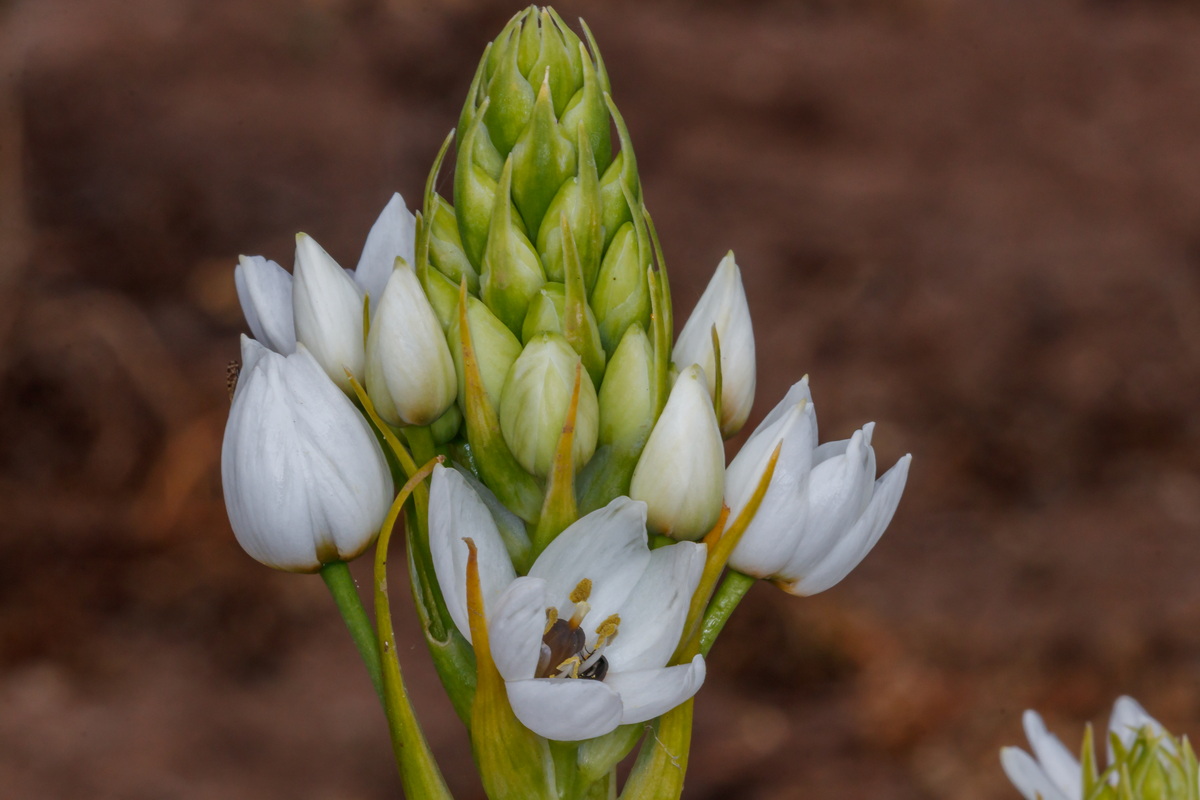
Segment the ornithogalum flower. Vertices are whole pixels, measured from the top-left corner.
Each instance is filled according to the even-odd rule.
[[[439,466],[433,473],[429,515],[430,545],[436,574],[452,618],[463,635],[469,638],[466,583],[468,551],[464,538],[471,538],[478,549],[479,574],[492,654],[516,717],[535,733],[553,740],[576,741],[603,735],[619,725],[646,721],[662,714],[694,695],[704,680],[705,664],[702,655],[683,665],[666,666],[679,641],[689,605],[704,566],[705,546],[687,542],[648,550],[645,505],[623,496],[573,523],[548,545],[525,576],[518,576],[488,508],[461,474]]]
[[[788,592],[808,596],[826,590],[842,580],[870,551],[890,522],[904,488],[911,456],[907,455],[876,481],[875,455],[870,443],[874,425],[870,422],[850,438],[816,446],[817,425],[806,378],[795,385],[752,434],[726,471],[725,499],[734,520],[751,497],[775,448],[782,443],[774,474],[763,501],[729,561],[735,569],[757,577],[773,579]]]
[[[274,352],[244,335],[242,339],[243,365],[225,431],[222,453],[222,480],[228,515],[239,544],[254,558],[271,567],[296,572],[314,572],[324,564],[357,556],[373,541],[393,498],[393,484],[383,453],[365,419],[330,380],[302,344],[288,357]]]
[[[1024,711],[1023,724],[1033,755],[1016,747],[1001,748],[1001,761],[1004,771],[1026,800],[1083,800],[1084,796],[1115,800],[1194,797],[1200,790],[1196,784],[1195,758],[1189,747],[1181,757],[1178,742],[1133,698],[1122,696],[1115,702],[1109,723],[1108,768],[1103,774],[1089,773],[1058,737],[1049,732],[1041,716],[1034,710]]]
[[[753,403],[756,380],[755,347],[749,309],[738,266],[731,251],[722,259],[709,284],[683,328],[673,350],[672,359],[681,370],[692,363],[702,365],[711,394],[714,390],[717,375],[712,335],[715,326],[720,346],[722,379],[720,428],[723,435],[728,438],[739,431],[748,418]]]

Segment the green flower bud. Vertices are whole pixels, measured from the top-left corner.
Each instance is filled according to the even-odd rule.
[[[480,287],[482,300],[514,332],[520,332],[530,300],[546,281],[539,258],[514,215],[512,204],[507,199],[496,202],[483,259]],[[511,184],[513,163],[511,157],[505,164],[498,190],[499,198],[508,198]]]
[[[458,130],[463,131],[459,147],[459,156],[455,172],[454,195],[458,225],[465,251],[473,265],[481,265],[486,245],[503,161],[490,142],[484,123],[484,114],[490,101],[485,101],[479,115]]]
[[[505,325],[477,298],[467,297],[467,316],[473,345],[484,389],[493,406],[498,406],[506,378],[510,368],[522,352],[522,344]],[[466,388],[461,329],[456,313],[447,333],[447,337],[458,381],[458,403],[461,408],[466,408]]]
[[[604,258],[591,298],[591,307],[598,321],[599,333],[606,352],[612,355],[629,327],[636,324],[648,329],[650,323],[651,305],[649,288],[646,281],[646,272],[650,265],[650,250],[641,245],[633,224],[627,221],[617,232]]]
[[[558,282],[547,282],[531,300],[521,331],[521,341],[528,343],[536,334],[544,332],[563,333],[562,319],[566,293],[565,285]]]
[[[455,287],[465,278],[471,294],[479,294],[479,276],[466,254],[460,235],[454,209],[444,198],[434,195],[434,208],[429,234],[429,260],[436,270],[449,279]]]
[[[652,346],[648,337],[639,325],[635,324],[628,328],[607,367],[603,383],[598,394],[599,418],[599,442],[603,445],[611,445],[624,452],[640,452],[654,426],[656,412],[654,392],[654,359]]]
[[[456,438],[462,426],[463,416],[457,404],[452,404],[443,415],[436,420],[430,427],[435,444],[444,444],[450,442]]]
[[[515,458],[529,472],[543,479],[549,473],[574,389],[577,364],[581,363],[579,356],[561,334],[543,333],[534,337],[513,364],[505,382],[500,404],[500,427],[505,441]],[[599,414],[597,397],[590,380],[581,380],[572,453],[576,470],[592,457],[596,446]]]
[[[532,117],[512,149],[511,157],[514,166],[512,192],[514,203],[528,227],[530,238],[537,241],[539,226],[548,207],[559,189],[575,171],[577,159],[574,145],[559,126],[554,114],[551,98],[550,76],[547,72],[538,94]]]
[[[537,238],[538,248],[546,273],[552,279],[566,280],[563,251],[563,229],[561,220],[565,218],[574,236],[574,243],[582,269],[585,286],[589,289],[594,285],[600,262],[602,238],[599,182],[594,159],[585,139],[579,151],[577,176],[563,182],[549,205]]]

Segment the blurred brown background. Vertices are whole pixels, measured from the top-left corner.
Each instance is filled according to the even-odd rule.
[[[910,450],[917,460],[896,523],[861,568],[829,593],[803,601],[757,586],[717,647],[699,701],[689,798],[1015,799],[998,766],[997,747],[1022,742],[1019,710],[1036,705],[1074,749],[1086,719],[1103,724],[1115,695],[1132,692],[1174,730],[1200,732],[1200,103],[1200,7],[1194,3],[1063,0],[711,0],[702,3],[564,2],[564,16],[586,15],[599,40],[636,147],[648,202],[660,225],[682,320],[726,248],[734,248],[744,272],[759,344],[758,420],[796,377],[810,373],[826,440],[875,418],[881,466]],[[237,548],[225,520],[217,469],[226,407],[225,371],[242,328],[231,276],[237,253],[261,253],[291,266],[293,233],[311,232],[344,264],[353,266],[368,228],[393,189],[415,200],[440,141],[455,120],[479,53],[516,5],[404,0],[10,0],[0,3],[0,370],[0,796],[18,798],[387,798],[399,796],[382,717],[320,580],[261,569]],[[478,797],[462,737],[414,633],[402,660],[458,796]]]

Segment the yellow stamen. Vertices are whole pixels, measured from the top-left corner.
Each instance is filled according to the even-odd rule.
[[[576,602],[574,611],[567,623],[573,628],[578,628],[584,617],[590,612],[590,605],[584,601]]]
[[[621,621],[618,614],[611,615],[598,626],[595,631],[600,640],[610,640],[616,635]]]
[[[551,628],[558,619],[558,608],[550,607],[546,609],[546,615],[547,619],[545,628],[543,634],[544,635],[549,632]]]
[[[582,661],[579,656],[574,656],[565,660],[556,667],[557,673],[556,677],[579,678],[579,671]]]
[[[578,604],[589,599],[592,588],[592,581],[587,578],[583,578],[569,596],[570,602]]]

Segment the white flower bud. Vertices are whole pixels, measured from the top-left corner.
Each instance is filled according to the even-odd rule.
[[[576,378],[576,366],[581,363],[578,355],[560,334],[542,333],[534,336],[511,367],[503,389],[499,412],[501,430],[505,441],[519,463],[531,473],[543,478],[549,474],[570,403]],[[599,414],[597,396],[593,385],[585,370],[581,376],[572,452],[576,470],[592,458],[596,446]]]
[[[243,336],[243,367],[225,431],[222,453],[222,480],[228,515],[238,542],[251,556],[269,567],[307,573],[335,560],[348,560],[360,554],[374,539],[393,498],[393,484],[383,453],[365,419],[331,382],[303,345],[288,357],[276,353]]]
[[[395,268],[383,291],[368,336],[365,373],[366,388],[380,416],[390,424],[429,425],[440,417],[456,399],[457,382],[453,360],[438,320],[413,270],[401,262]]]
[[[329,377],[345,392],[352,392],[345,370],[362,379],[365,358],[363,328],[364,302],[361,290],[355,282],[314,239],[302,233],[296,236],[297,243],[293,295],[294,318],[297,341],[303,344]]]
[[[715,325],[720,346],[722,381],[720,429],[724,437],[730,437],[741,429],[748,417],[753,403],[756,380],[755,347],[749,310],[740,274],[731,250],[721,261],[709,284],[683,328],[673,350],[672,359],[679,368],[695,363],[703,367],[711,396],[715,390],[716,370],[711,331]]]
[[[414,264],[415,216],[407,208],[403,199],[399,193],[394,193],[373,225],[365,241],[363,251],[354,273],[354,280],[369,297],[372,317],[378,312],[383,293],[392,273],[396,257],[403,258],[409,265]]]
[[[680,539],[695,540],[704,536],[717,521],[723,504],[724,454],[722,439],[702,369],[694,363],[681,373],[648,440],[632,476],[630,496],[647,504],[650,530]]]

